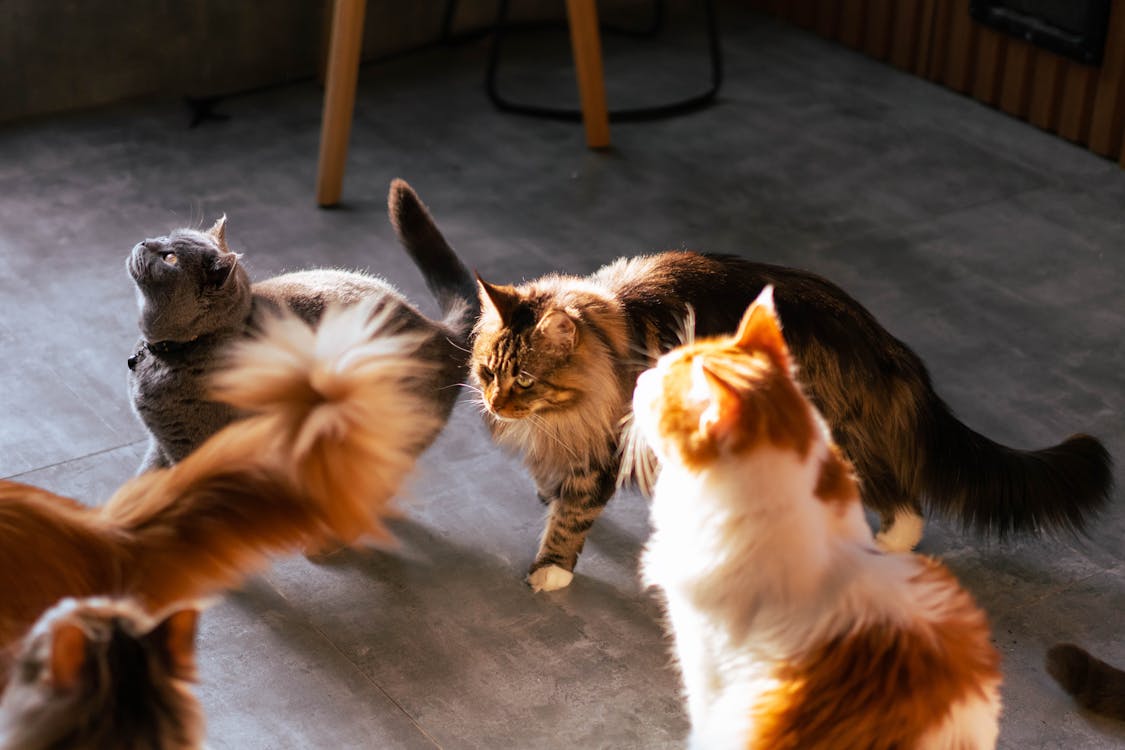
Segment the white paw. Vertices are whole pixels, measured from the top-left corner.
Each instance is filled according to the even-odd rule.
[[[556,565],[549,565],[536,570],[527,576],[527,582],[534,592],[551,591],[564,588],[570,584],[573,579],[573,572],[564,569]]]
[[[880,548],[888,552],[908,552],[913,550],[922,539],[924,527],[924,519],[913,511],[902,509],[897,512],[891,527],[882,529],[874,538]]]

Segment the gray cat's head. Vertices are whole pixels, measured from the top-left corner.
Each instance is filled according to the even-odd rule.
[[[242,325],[249,313],[251,302],[249,278],[239,262],[240,255],[230,251],[225,243],[225,215],[208,230],[178,229],[166,236],[146,239],[133,248],[127,260],[127,269],[136,286],[142,335],[149,341],[189,341],[203,335]]]

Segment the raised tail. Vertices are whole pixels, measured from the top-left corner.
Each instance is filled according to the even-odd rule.
[[[428,210],[408,183],[396,177],[391,183],[388,198],[388,214],[400,241],[421,272],[428,287],[438,301],[448,325],[467,334],[479,313],[479,301],[476,286],[472,276],[440,232]]]
[[[292,315],[265,320],[260,337],[237,344],[213,386],[215,397],[253,414],[224,428],[174,467],[140,476],[120,489],[102,511],[130,533],[137,584],[130,588],[152,607],[226,588],[265,565],[272,555],[386,534],[382,521],[391,511],[391,501],[413,465],[417,450],[441,424],[431,405],[411,387],[432,367],[412,355],[427,340],[424,334],[395,332],[391,306],[373,314],[371,304],[327,311],[315,331]]]
[[[923,491],[928,508],[939,515],[959,519],[969,528],[1003,538],[1009,534],[1057,531],[1080,532],[1090,518],[1109,502],[1113,486],[1111,457],[1099,440],[1088,435],[1075,435],[1052,447],[1030,451],[1012,449],[983,436],[961,423],[943,403],[935,398],[930,424],[925,426],[929,440],[922,469]]]
[[[1046,669],[1059,683],[1083,707],[1096,713],[1120,720],[1125,720],[1125,672],[1090,655],[1087,651],[1073,644],[1057,644],[1048,651],[1046,658]]]

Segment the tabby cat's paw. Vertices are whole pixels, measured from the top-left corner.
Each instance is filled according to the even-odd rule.
[[[534,592],[551,591],[564,588],[570,584],[573,578],[573,572],[556,565],[548,565],[535,570],[528,575],[527,582]]]

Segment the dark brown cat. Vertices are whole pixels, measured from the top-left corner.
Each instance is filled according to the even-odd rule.
[[[187,607],[155,620],[130,600],[94,599],[66,599],[42,616],[23,644],[12,680],[0,699],[0,750],[194,750],[203,746],[203,713],[189,685],[195,680],[194,644],[198,611]]]
[[[921,510],[962,520],[966,526],[998,535],[1054,529],[1080,529],[1088,516],[1106,503],[1112,482],[1109,456],[1098,440],[1079,434],[1052,448],[1027,453],[1000,445],[961,424],[935,392],[921,359],[888,332],[860,304],[830,282],[811,273],[727,256],[671,252],[619,260],[584,278],[554,274],[515,287],[480,283],[482,315],[475,330],[472,368],[495,440],[523,455],[550,515],[528,581],[536,591],[567,586],[587,534],[614,491],[620,460],[620,435],[637,375],[661,353],[678,344],[691,306],[697,334],[707,336],[733,332],[743,311],[767,283],[776,286],[776,303],[801,381],[861,477],[864,504],[882,516],[881,545],[894,549],[911,549],[921,537]]]
[[[1046,659],[1047,670],[1080,705],[1093,712],[1125,722],[1125,672],[1093,656],[1083,649],[1073,644],[1057,644],[1049,650]]]

